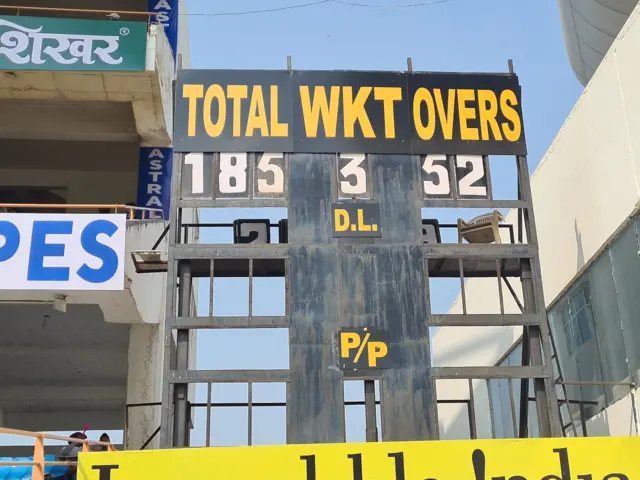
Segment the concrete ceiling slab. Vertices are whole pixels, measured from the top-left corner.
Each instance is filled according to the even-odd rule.
[[[131,104],[125,103],[90,101],[48,100],[31,100],[0,100],[0,111],[4,112],[0,118],[0,138],[13,139],[62,140],[87,141],[118,141],[123,142],[139,140]]]
[[[130,325],[105,323],[101,309],[96,305],[69,305],[66,313],[55,312],[50,305],[16,304],[0,304],[0,331],[4,332],[0,339],[0,383],[9,395],[13,387],[42,387],[43,403],[47,401],[46,386],[126,386],[127,366]]]
[[[0,348],[10,346],[64,347],[72,350],[74,346],[80,347],[95,346],[106,346],[127,348],[130,329],[126,326],[104,322],[102,311],[98,305],[68,305],[67,313],[61,313],[54,310],[51,305],[1,303],[0,308],[0,330],[3,334],[0,338]]]
[[[104,92],[105,86],[103,77],[100,73],[88,72],[84,73],[76,72],[55,72],[53,75],[53,80],[56,86],[60,90],[74,92],[90,92],[100,91]],[[106,95],[101,99],[106,100]]]
[[[124,420],[123,409],[126,402],[126,393],[130,326],[125,324],[111,324],[104,321],[101,309],[96,305],[68,305],[66,313],[55,312],[50,305],[0,303],[0,386],[0,406],[5,412],[8,427],[32,430],[65,430],[76,429],[88,423],[98,428],[122,428]]]
[[[139,141],[125,142],[101,142],[91,141],[81,142],[46,140],[30,140],[0,139],[0,170],[47,170],[52,168],[63,170],[86,172],[107,171],[105,172],[124,171],[138,174]]]
[[[77,422],[94,423],[107,427],[121,428],[126,395],[130,325],[105,323],[101,309],[96,305],[68,305],[66,313],[55,312],[50,305],[0,303],[0,370],[0,407],[5,411],[8,425],[14,428],[35,429],[73,429]]]

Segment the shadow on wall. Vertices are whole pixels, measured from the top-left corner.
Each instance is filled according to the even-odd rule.
[[[577,220],[574,220],[574,228],[576,240],[577,248],[577,270],[580,271],[585,264],[583,246],[582,243],[582,237],[577,224]]]
[[[466,406],[459,404],[440,404],[438,407],[440,422],[440,440],[451,440],[470,439],[470,429],[468,412]],[[442,421],[446,418],[446,422]]]
[[[484,349],[488,345],[492,345],[491,340],[495,338],[495,329],[490,327],[481,327],[476,329],[475,335],[469,335],[468,339],[456,342],[454,347],[449,343],[446,348],[440,348],[436,355],[434,345],[437,337],[432,337],[432,343],[431,348],[433,352],[433,366],[443,367],[448,366],[458,366],[462,365],[469,366],[485,366],[494,362],[492,361],[474,362],[466,359],[471,359],[479,356],[478,351]],[[501,354],[496,351],[496,358],[492,360],[497,360]],[[480,358],[487,358],[483,354]],[[446,334],[443,329],[442,334]],[[498,351],[499,345],[496,349]]]

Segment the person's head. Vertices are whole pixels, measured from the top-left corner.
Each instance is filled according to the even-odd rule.
[[[100,437],[99,441],[109,443],[111,442],[109,435],[107,433],[103,433]]]
[[[85,439],[87,438],[85,434],[81,432],[75,432],[69,436],[71,437],[69,438],[81,439]],[[76,444],[76,442],[68,441],[68,443],[69,445]]]

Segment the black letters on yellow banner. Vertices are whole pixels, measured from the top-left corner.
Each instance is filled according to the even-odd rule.
[[[520,439],[513,441],[479,439],[475,440],[343,443],[293,445],[228,447],[223,449],[209,448],[182,448],[145,451],[122,451],[103,453],[81,453],[78,468],[83,480],[173,480],[179,478],[201,478],[203,472],[215,469],[216,478],[228,478],[274,480],[289,478],[301,480],[367,479],[384,480],[505,480],[635,480],[640,474],[640,466],[632,453],[640,447],[640,438],[636,436],[624,437],[593,437]]]
[[[282,71],[185,70],[179,72],[176,88],[176,108],[174,148],[178,152],[239,151],[275,151],[287,153],[344,152],[348,151],[394,154],[526,154],[518,81],[515,75],[368,72],[299,71],[291,73]]]

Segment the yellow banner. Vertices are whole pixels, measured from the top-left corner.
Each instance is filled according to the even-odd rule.
[[[640,463],[634,455],[640,450],[640,437],[608,437],[602,438],[451,441],[380,443],[198,448],[130,452],[80,453],[78,480],[245,480],[599,480],[635,480],[640,478]]]

